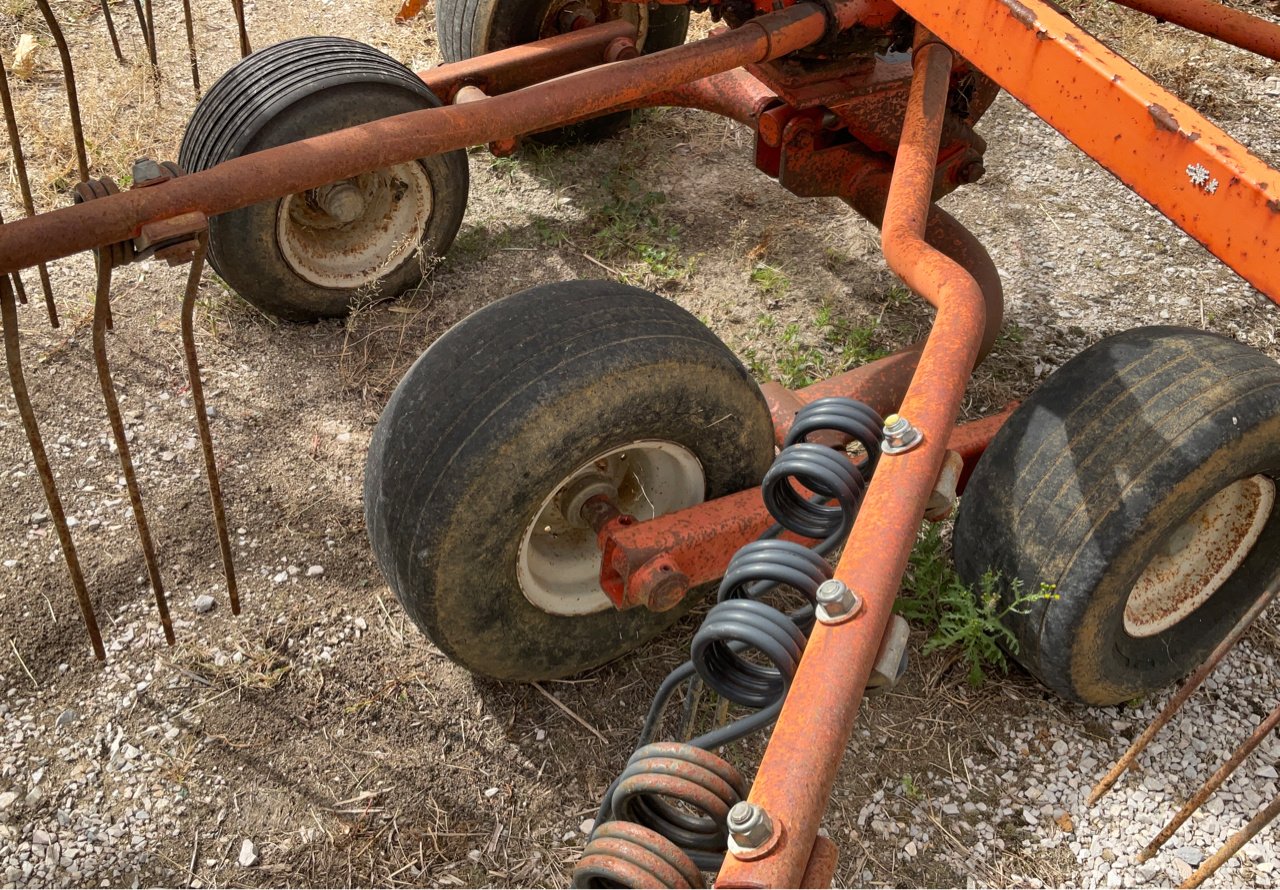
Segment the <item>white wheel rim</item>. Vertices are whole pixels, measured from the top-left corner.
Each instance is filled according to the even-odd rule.
[[[579,616],[614,608],[599,584],[601,559],[594,530],[573,526],[562,514],[556,497],[572,483],[588,475],[607,474],[617,484],[619,509],[643,521],[701,503],[704,499],[705,475],[697,456],[680,444],[659,440],[644,440],[600,454],[585,463],[554,487],[539,507],[535,520],[526,528],[518,554],[517,577],[524,597],[537,608],[554,615]]]
[[[348,290],[371,286],[413,254],[422,240],[433,206],[433,193],[430,178],[419,162],[411,162],[349,179],[337,185],[358,196],[362,206],[355,218],[344,222],[322,208],[320,197],[328,187],[284,197],[277,209],[277,241],[286,264],[301,278],[320,287]]]
[[[1169,535],[1162,550],[1148,564],[1130,592],[1124,611],[1124,629],[1132,637],[1151,637],[1173,627],[1209,600],[1241,565],[1256,543],[1271,513],[1275,501],[1276,485],[1270,478],[1258,475],[1233,483],[1220,491],[1197,509],[1187,521]]]

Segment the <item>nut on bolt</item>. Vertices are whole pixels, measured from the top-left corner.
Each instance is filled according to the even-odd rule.
[[[923,441],[923,434],[904,417],[897,414],[892,414],[884,419],[883,438],[881,449],[882,453],[892,455],[904,453],[913,449]]]
[[[767,812],[761,807],[747,801],[740,801],[730,809],[727,818],[727,825],[730,836],[731,848],[734,852],[752,850],[759,848],[769,841],[774,832],[773,824]]]
[[[837,579],[830,579],[819,585],[816,594],[817,603],[816,610],[817,621],[824,624],[839,624],[852,618],[860,611],[862,603],[860,597],[843,582]]]

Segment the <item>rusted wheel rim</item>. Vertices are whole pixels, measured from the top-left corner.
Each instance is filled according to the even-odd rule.
[[[649,24],[649,9],[646,3],[621,3],[608,0],[552,0],[539,23],[538,34],[540,39],[568,32],[606,21],[625,20],[635,24],[637,29],[636,48],[642,51],[644,46]]]
[[[277,212],[277,239],[283,259],[298,276],[316,286],[347,290],[369,287],[409,258],[419,246],[432,212],[434,191],[428,174],[418,162],[410,162],[283,198]]]
[[[705,475],[699,459],[685,446],[665,440],[643,440],[597,455],[560,481],[542,502],[535,519],[526,530],[518,554],[517,577],[523,594],[533,605],[550,614],[570,616],[589,614],[614,607],[599,585],[601,559],[595,532],[581,520],[579,508],[599,483],[616,490],[618,509],[643,521],[703,502],[705,494]]]
[[[1243,562],[1256,543],[1271,513],[1275,501],[1276,484],[1261,474],[1228,485],[1203,504],[1179,527],[1170,534],[1160,552],[1148,564],[1130,592],[1124,612],[1124,630],[1133,637],[1150,637],[1173,627],[1210,599]]]

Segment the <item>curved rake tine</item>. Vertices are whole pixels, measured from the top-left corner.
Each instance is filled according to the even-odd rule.
[[[251,53],[251,49],[247,32],[244,11],[243,0],[231,0],[238,28],[240,48],[242,58]]]
[[[153,67],[157,64],[155,51],[152,45],[151,35],[147,25],[147,18],[143,8],[141,0],[134,0],[134,7],[138,21],[140,30],[144,43],[148,58]]]
[[[1140,862],[1148,861],[1177,830],[1234,772],[1238,767],[1271,733],[1280,723],[1280,705],[1278,705],[1239,748],[1219,768],[1184,805],[1175,816],[1137,857]]]
[[[73,65],[68,46],[60,26],[47,0],[36,0],[58,48],[62,63],[67,93],[73,135],[75,142],[81,182],[87,180],[89,167],[81,119]]]
[[[147,44],[150,62],[156,79],[160,78],[161,74],[158,62],[158,50],[155,27],[153,4],[152,0],[145,0],[144,6],[145,10],[145,26],[147,34]]]
[[[100,0],[100,6],[103,13],[104,19],[116,58],[121,63],[125,62],[119,41],[112,14],[109,7],[109,0]]]
[[[167,642],[171,645],[175,642],[170,616],[151,535],[133,465],[123,421],[114,389],[106,353],[105,337],[111,281],[112,262],[109,250],[96,251],[98,274],[92,334],[94,356],[101,389],[127,488],[150,580]]]
[[[1247,631],[1253,622],[1280,591],[1280,582],[1271,585],[1241,617],[1229,633],[1211,653],[1207,660],[1191,675],[1142,734],[1138,737],[1115,765],[1097,784],[1091,792],[1087,804],[1093,805],[1112,788],[1115,783],[1131,765],[1159,731],[1172,718],[1185,702],[1214,670],[1227,653]]]
[[[7,276],[0,276],[0,327],[2,327],[6,362],[11,385],[45,495],[46,500],[61,546],[77,601],[97,660],[106,660],[100,633],[53,475],[48,462],[22,370],[15,300]]]
[[[201,94],[201,89],[193,22],[193,18],[190,0],[182,0],[184,20],[189,51],[191,69],[194,91],[197,97]]]
[[[1277,796],[1267,807],[1256,814],[1245,827],[1236,832],[1224,845],[1204,862],[1180,887],[1185,888],[1197,888],[1220,867],[1262,830],[1280,815],[1280,796]]]
[[[24,214],[28,217],[35,216],[34,204],[14,108],[4,64],[0,64],[0,104],[3,108],[13,159],[23,203]],[[60,326],[46,264],[42,263],[37,266],[41,282],[46,306],[51,326],[55,328]],[[25,291],[18,276],[15,274],[19,297],[23,303],[27,303]]]
[[[241,612],[232,555],[215,457],[195,344],[193,319],[195,302],[207,249],[207,233],[202,233],[199,237],[197,250],[192,260],[182,306],[181,319],[182,336],[188,377],[204,459],[210,495],[232,612],[235,616]]]

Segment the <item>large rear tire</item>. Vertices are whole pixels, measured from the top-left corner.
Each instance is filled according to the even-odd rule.
[[[574,519],[587,482],[602,475],[616,488],[621,509],[645,519],[757,485],[773,458],[772,419],[759,389],[733,353],[690,313],[650,292],[607,281],[578,281],[535,287],[488,305],[450,329],[423,354],[401,381],[378,422],[370,445],[364,489],[367,530],[384,576],[413,620],[444,653],[475,673],[508,680],[533,681],[575,674],[618,657],[670,626],[693,601],[664,613],[638,608],[618,612],[599,588],[599,553],[592,530]]]
[[[1131,330],[1101,341],[1068,362],[1014,412],[981,459],[964,494],[955,527],[955,559],[962,578],[976,586],[987,571],[997,572],[1006,605],[1016,584],[1026,593],[1051,584],[1059,599],[1042,599],[1006,620],[1018,641],[1017,660],[1051,689],[1070,700],[1096,705],[1114,704],[1157,691],[1197,667],[1280,572],[1280,499],[1275,498],[1280,469],[1280,365],[1257,351],[1222,336],[1172,326]]]

